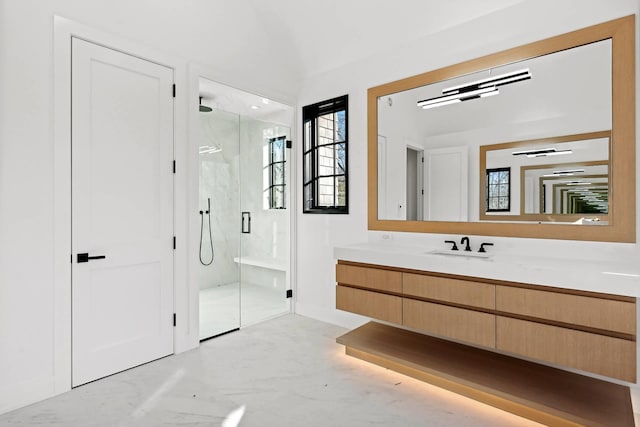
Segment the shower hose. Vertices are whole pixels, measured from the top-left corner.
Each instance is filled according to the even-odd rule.
[[[199,210],[201,217],[201,229],[200,238],[199,255],[199,259],[202,265],[207,266],[212,265],[215,255],[212,237],[211,222],[211,202],[209,197],[207,200],[208,207],[206,211]],[[203,246],[204,224],[204,215],[206,214],[208,218],[209,239],[211,252],[211,259],[206,262],[203,258]]]

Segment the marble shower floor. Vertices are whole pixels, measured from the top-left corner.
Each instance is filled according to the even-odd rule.
[[[200,329],[200,339],[211,337],[241,327],[245,327],[289,312],[289,300],[285,298],[284,290],[267,288],[267,287],[244,283],[240,290],[240,283],[233,283],[200,290],[199,295]]]
[[[537,426],[537,424],[374,365],[345,356],[343,347],[335,343],[335,338],[347,331],[342,328],[291,313],[203,343],[198,349],[159,360],[86,385],[50,399],[0,416],[0,426],[206,426],[241,427],[390,426],[406,427],[417,426]],[[238,425],[231,418],[241,415],[242,407],[245,411]]]

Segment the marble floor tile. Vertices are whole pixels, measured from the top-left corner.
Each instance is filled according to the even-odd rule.
[[[288,314],[206,342],[197,349],[150,363],[77,388],[58,396],[0,416],[0,426],[220,426],[224,427],[317,426],[401,426],[533,426],[537,424],[380,367],[344,355],[343,347],[335,343],[335,338],[347,331],[342,328],[293,314]]]

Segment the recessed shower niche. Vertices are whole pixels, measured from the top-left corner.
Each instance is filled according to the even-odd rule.
[[[286,298],[289,287],[290,251],[290,216],[289,177],[290,159],[287,141],[291,141],[292,108],[269,99],[232,88],[200,77],[199,84],[199,107],[194,106],[194,114],[198,114],[199,185],[198,212],[199,241],[197,267],[198,271],[200,339],[207,339],[288,312],[291,300]]]

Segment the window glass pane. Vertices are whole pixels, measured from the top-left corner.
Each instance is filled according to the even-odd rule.
[[[337,206],[346,206],[346,180],[345,176],[338,176],[336,179],[336,186],[335,191],[337,195]]]
[[[336,144],[335,154],[336,158],[336,174],[346,174],[346,143]]]
[[[273,162],[277,162],[284,161],[284,151],[285,147],[284,143],[285,143],[284,139],[277,139],[273,141],[272,146],[272,157],[271,161]]]
[[[311,130],[312,122],[308,121],[304,123],[304,151],[306,152],[310,150],[312,141],[311,138]]]
[[[336,129],[335,136],[335,142],[341,142],[346,141],[346,110],[342,110],[335,113],[335,131]]]
[[[317,151],[318,155],[318,176],[328,176],[334,174],[334,145],[319,147]]]
[[[318,178],[318,196],[319,194],[318,206],[322,206],[326,207],[330,206],[334,206],[334,198],[335,194],[334,185],[334,181],[333,177],[328,177],[324,178]]]
[[[303,181],[304,183],[308,183],[311,179],[312,166],[311,163],[311,153],[307,153],[309,154],[304,155],[304,174]]]
[[[274,201],[273,206],[274,208],[283,209],[285,208],[285,202],[284,187],[282,186],[275,186],[277,187],[273,187],[273,197]]]
[[[312,191],[313,187],[313,183],[312,182],[304,186],[303,195],[304,201],[304,205],[306,209],[311,209],[314,207],[313,204],[313,196]]]
[[[273,180],[272,185],[283,185],[285,182],[285,180],[284,163],[275,163],[273,166]]]

